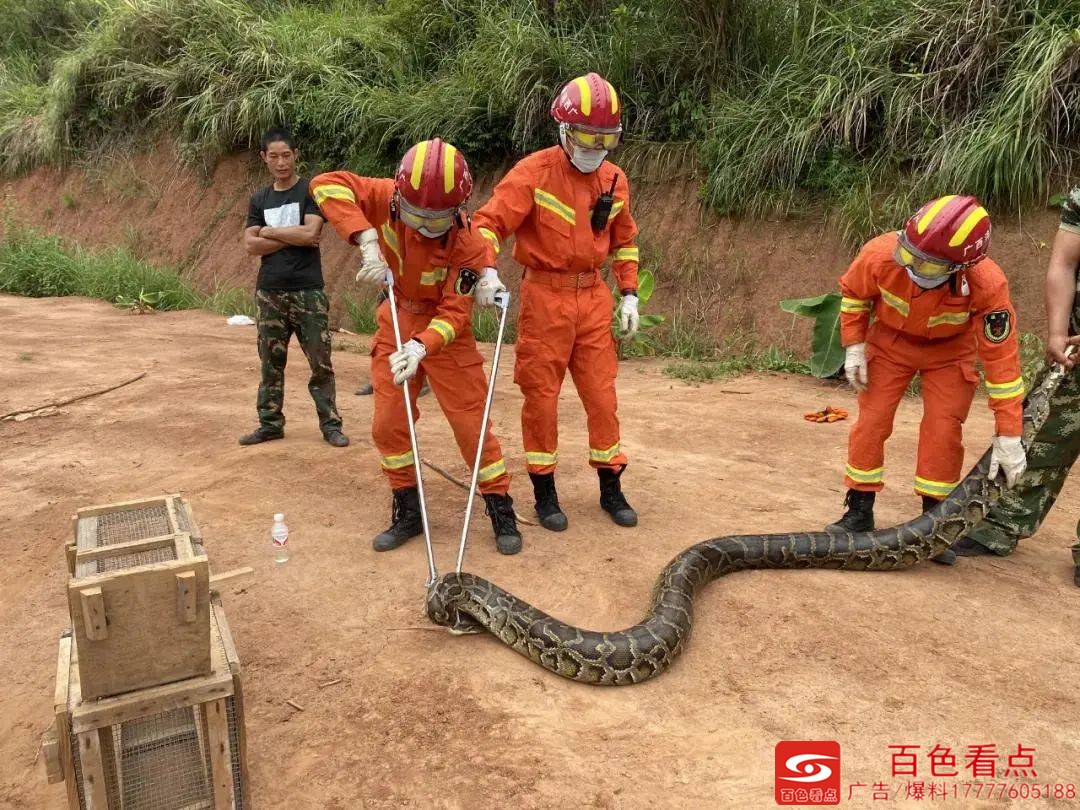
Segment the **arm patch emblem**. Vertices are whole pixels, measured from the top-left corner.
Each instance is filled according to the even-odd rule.
[[[478,280],[478,274],[474,270],[467,268],[462,268],[455,284],[455,290],[458,295],[467,295],[471,294],[475,285]]]
[[[988,313],[984,318],[984,333],[987,339],[993,343],[1002,343],[1008,338],[1012,331],[1012,325],[1010,315],[1007,310],[998,310]]]

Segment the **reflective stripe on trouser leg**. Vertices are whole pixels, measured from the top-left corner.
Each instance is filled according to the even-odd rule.
[[[979,378],[972,361],[960,361],[950,364],[920,371],[924,414],[920,426],[915,484],[914,489],[917,494],[945,498],[959,482],[963,470],[964,452],[962,433]]]
[[[555,472],[558,455],[558,399],[573,345],[576,325],[577,290],[553,288],[526,280],[521,287],[521,307],[518,324],[514,378],[524,397],[521,413],[522,436],[529,473],[548,474]]]
[[[849,488],[864,491],[879,491],[883,488],[884,446],[892,431],[895,412],[915,371],[912,367],[891,361],[870,343],[868,354],[868,370],[869,386],[858,397],[858,417],[850,432],[847,462],[843,484]]]
[[[472,332],[468,331],[460,334],[437,354],[425,359],[425,371],[433,392],[452,430],[462,458],[471,469],[474,460],[487,390],[487,379],[484,372],[483,359],[478,350]],[[500,445],[489,424],[486,429],[477,489],[484,494],[506,494],[510,485],[510,479]]]
[[[611,329],[611,314],[614,303],[611,293],[605,284],[597,284],[579,292],[579,307],[576,337],[569,363],[569,370],[586,413],[590,452],[589,461],[591,466],[621,470],[629,461],[621,447],[617,409],[616,380],[618,364],[615,342]]]

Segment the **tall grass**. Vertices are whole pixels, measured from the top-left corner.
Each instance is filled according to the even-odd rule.
[[[230,149],[251,147],[267,125],[292,124],[312,161],[372,172],[386,172],[409,143],[438,134],[455,142],[478,168],[554,141],[547,107],[561,83],[590,69],[602,72],[622,91],[630,168],[654,179],[701,170],[704,197],[720,212],[797,211],[811,200],[831,203],[852,240],[895,223],[918,199],[947,191],[975,192],[1000,210],[1044,200],[1052,184],[1075,168],[1080,141],[1080,37],[1075,0],[724,0],[290,0],[0,0],[0,170],[17,171],[44,161],[61,161],[119,139],[158,130],[178,136],[189,158],[210,161]]]
[[[66,245],[58,238],[7,221],[0,244],[0,292],[33,297],[80,296],[100,299],[113,303],[123,300],[139,301],[145,294],[156,298],[155,309],[170,310],[202,308],[228,315],[239,313],[254,315],[254,308],[250,293],[232,288],[220,288],[209,295],[202,295],[173,269],[154,265],[140,259],[123,247],[94,251]]]

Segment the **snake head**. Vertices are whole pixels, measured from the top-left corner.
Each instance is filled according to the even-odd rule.
[[[471,616],[459,610],[457,606],[466,600],[467,594],[459,574],[449,573],[429,586],[426,598],[426,612],[429,619],[435,624],[446,627],[452,634],[475,634],[485,631],[483,625]]]

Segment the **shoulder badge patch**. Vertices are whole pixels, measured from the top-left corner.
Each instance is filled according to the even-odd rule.
[[[998,310],[988,313],[984,318],[984,333],[987,339],[993,343],[1002,343],[1008,338],[1012,330],[1012,326],[1009,312],[1006,310]]]
[[[478,274],[474,270],[467,268],[462,268],[455,284],[455,290],[458,295],[470,295],[478,279]]]

